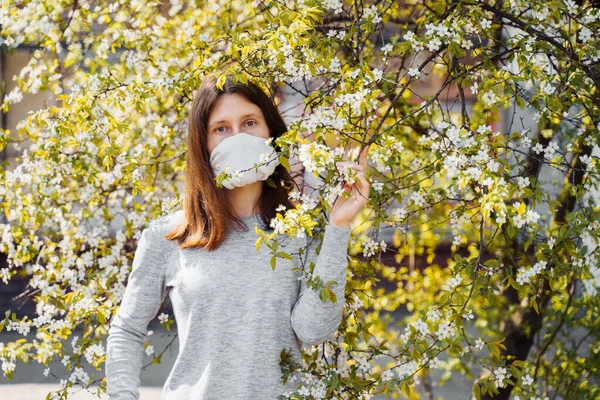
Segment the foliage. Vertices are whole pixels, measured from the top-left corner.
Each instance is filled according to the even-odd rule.
[[[297,155],[308,171],[321,179],[316,202],[294,193],[303,204],[297,210],[282,210],[275,224],[279,234],[309,234],[340,191],[335,161],[357,159],[359,149],[369,143],[371,202],[354,225],[344,317],[333,339],[303,351],[303,365],[293,366],[282,348],[283,370],[300,375],[302,383],[293,398],[367,398],[376,392],[420,398],[416,385],[436,370],[459,373],[473,381],[473,397],[518,398],[595,398],[599,397],[599,296],[593,274],[597,274],[599,220],[597,203],[589,193],[598,189],[597,157],[592,154],[600,129],[599,11],[597,3],[568,1],[388,1],[343,3],[337,0],[149,2],[135,1],[7,1],[0,10],[3,51],[22,45],[36,46],[28,63],[15,78],[16,88],[5,94],[1,108],[6,112],[26,94],[47,90],[57,101],[19,122],[17,132],[3,131],[0,145],[28,143],[14,170],[2,169],[1,198],[6,219],[0,250],[8,254],[9,266],[0,275],[6,284],[16,273],[30,277],[29,295],[37,305],[38,316],[31,321],[8,312],[0,329],[17,330],[26,337],[0,346],[3,373],[10,378],[17,362],[62,360],[70,376],[50,398],[66,398],[67,387],[94,383],[81,367],[85,362],[100,370],[105,357],[102,345],[110,318],[118,306],[129,270],[134,243],[147,221],[172,210],[181,200],[176,190],[183,178],[187,113],[195,90],[207,72],[233,73],[239,80],[256,79],[266,88],[277,85],[302,94],[306,113],[289,123],[289,132],[279,140],[287,157]],[[516,114],[531,109],[534,126],[514,126]],[[391,225],[395,230],[393,248],[378,238],[382,228]],[[405,306],[410,315],[396,323],[382,314]],[[83,338],[72,338],[75,352],[63,347],[76,327],[86,327]],[[439,264],[433,260],[447,244],[453,255]],[[426,269],[412,270],[411,259],[421,256],[427,260]],[[399,266],[385,264],[380,256],[391,249]],[[430,94],[423,90],[425,81],[441,82]],[[317,78],[318,86],[310,90],[297,83]],[[508,125],[495,133],[491,125],[501,117]],[[105,229],[115,220],[125,225],[123,230]],[[37,328],[36,339],[26,339],[31,326]],[[381,279],[395,284],[395,290],[384,289]],[[273,242],[258,231],[258,241]],[[470,107],[469,93],[478,98]]]

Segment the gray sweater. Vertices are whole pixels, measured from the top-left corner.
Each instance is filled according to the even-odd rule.
[[[287,251],[293,259],[278,258],[275,270],[270,265],[270,249],[263,243],[257,252],[255,225],[266,231],[272,229],[262,223],[258,215],[242,218],[249,228],[247,232],[233,231],[218,249],[212,252],[197,248],[181,250],[175,242],[166,240],[164,236],[184,216],[181,210],[152,221],[142,232],[134,257],[132,268],[121,303],[110,323],[105,366],[109,400],[138,399],[144,344],[149,322],[157,315],[162,296],[168,288],[178,332],[179,352],[173,367],[162,389],[161,400],[214,400],[273,399],[297,388],[299,382],[289,381],[284,386],[281,381],[280,354],[282,348],[292,352],[293,360],[300,362],[301,344],[312,345],[324,342],[336,331],[341,321],[346,281],[347,252],[351,229],[331,224],[326,224],[320,253],[316,254],[319,243],[316,237],[290,238],[281,234],[279,251]],[[320,277],[324,283],[334,279],[339,284],[332,287],[337,297],[337,303],[321,301],[318,290],[306,287],[293,268],[302,266],[298,250],[308,244],[309,253],[302,255],[305,273],[310,272],[310,261],[315,262],[314,275]]]

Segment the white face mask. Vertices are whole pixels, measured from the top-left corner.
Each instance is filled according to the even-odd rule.
[[[224,170],[233,175],[230,179],[223,180],[223,186],[230,189],[247,185],[260,180],[266,180],[274,171],[279,164],[278,155],[274,147],[267,143],[265,138],[242,132],[233,135],[222,140],[218,144],[212,151],[210,155],[210,163],[216,176]],[[235,171],[242,171],[247,170],[236,176]],[[263,164],[256,168],[252,168],[254,164]]]

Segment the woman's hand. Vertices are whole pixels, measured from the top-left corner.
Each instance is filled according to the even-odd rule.
[[[363,150],[360,155],[358,164],[349,162],[339,162],[335,165],[345,165],[357,171],[357,181],[351,185],[346,183],[343,187],[344,192],[350,193],[350,197],[346,199],[342,196],[338,196],[332,208],[330,215],[330,223],[342,227],[350,227],[355,217],[363,208],[367,204],[369,199],[370,185],[366,177],[368,145]]]

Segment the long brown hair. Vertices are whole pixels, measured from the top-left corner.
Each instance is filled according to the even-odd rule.
[[[213,170],[210,163],[210,154],[207,147],[207,127],[209,116],[217,100],[221,95],[235,93],[242,95],[249,101],[261,108],[273,140],[270,144],[278,151],[282,150],[274,141],[288,130],[276,106],[269,96],[255,82],[235,82],[232,76],[228,75],[221,90],[217,86],[217,78],[215,74],[206,75],[194,96],[189,116],[184,195],[183,206],[184,218],[178,225],[164,236],[167,240],[177,240],[181,248],[198,247],[211,251],[219,247],[226,238],[233,226],[243,229],[249,229],[235,213],[225,193],[226,188],[217,187]],[[296,207],[289,197],[290,190],[297,186],[289,171],[280,163],[268,179],[275,187],[263,180],[259,202],[260,218],[268,228],[270,220],[276,216],[276,208],[282,204],[288,209]]]

